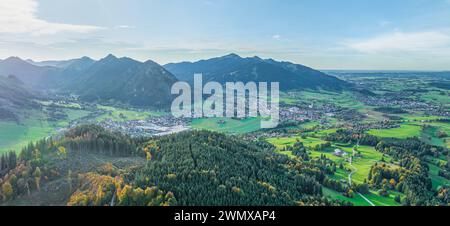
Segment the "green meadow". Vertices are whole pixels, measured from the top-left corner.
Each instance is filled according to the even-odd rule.
[[[326,196],[332,199],[335,199],[349,202],[353,204],[355,206],[371,206],[369,202],[368,202],[363,198],[359,195],[357,194],[352,198],[347,197],[338,192],[328,188],[324,187],[322,189],[324,196]],[[364,195],[367,199],[371,201],[375,206],[399,206],[402,205],[394,200],[395,196],[399,193],[393,193],[389,194],[389,197],[384,197],[377,194],[373,191],[371,191],[370,194]]]
[[[357,194],[354,198],[350,198],[343,195],[341,193],[325,187],[322,188],[322,189],[324,196],[334,199],[350,202],[351,203],[355,206],[370,206],[370,204],[368,202],[358,195]]]
[[[324,141],[318,138],[307,137],[303,139],[302,137],[298,136],[292,136],[294,137],[275,138],[271,138],[267,139],[267,141],[277,147],[278,151],[284,148],[285,147],[294,145],[297,141],[299,141],[303,143],[305,147],[313,147],[320,144],[326,143],[326,141]]]
[[[55,128],[56,124],[61,123],[65,123],[61,121],[53,123],[48,122],[45,114],[39,111],[30,111],[23,115],[20,123],[9,121],[0,121],[0,152],[3,152],[13,150],[18,151],[32,141],[36,141],[49,136],[55,132]]]
[[[36,110],[23,112],[19,123],[10,121],[0,121],[0,153],[11,150],[18,151],[31,142],[33,142],[48,137],[57,133],[59,129],[67,128],[70,124],[72,122],[88,116],[92,113],[92,110],[82,110],[81,105],[76,103],[64,104],[49,102],[40,102],[44,107],[44,111],[40,111]],[[161,116],[167,113],[163,112],[140,110],[126,110],[121,108],[99,105],[96,107],[106,112],[95,117],[95,121],[99,122],[108,119],[119,122],[130,120],[143,120],[155,116]],[[55,106],[67,115],[66,119],[54,121],[49,121],[45,109],[50,106]]]
[[[358,170],[352,175],[352,180],[357,183],[364,183],[368,176],[371,168],[375,163],[379,163],[383,158],[383,154],[377,151],[376,151],[374,147],[366,146],[359,146],[358,151],[361,152],[361,157],[353,157],[352,165]],[[336,145],[336,148],[346,151],[350,156],[354,147],[344,146],[340,146]],[[385,162],[390,162],[391,158],[387,156],[384,157]]]
[[[49,126],[46,122],[42,121],[34,120],[26,121],[26,125],[17,124],[16,122],[0,122],[0,153],[12,150],[18,151],[19,150],[30,142],[39,140],[48,136],[53,132],[53,128]]]
[[[360,155],[353,158],[352,163],[352,167],[349,163],[348,158],[335,156],[333,152],[336,148],[346,152],[350,157],[353,153],[354,144],[346,144],[332,143],[332,147],[324,151],[315,151],[311,149],[317,145],[327,142],[319,138],[309,137],[303,138],[299,136],[293,136],[295,137],[275,138],[270,138],[266,140],[275,146],[277,153],[286,155],[292,158],[296,157],[289,151],[285,151],[285,147],[294,145],[298,141],[302,142],[305,146],[310,148],[308,152],[312,158],[319,158],[323,155],[338,164],[343,164],[346,170],[338,169],[335,174],[330,177],[336,180],[343,180],[347,181],[349,173],[355,169],[356,169],[352,176],[352,181],[356,183],[364,183],[367,179],[371,167],[376,163],[380,163],[383,158],[383,154],[375,150],[375,148],[370,146],[359,146],[357,149]],[[372,190],[371,193],[364,196],[367,198],[377,206],[396,206],[401,205],[394,201],[396,193],[394,192],[390,193],[389,197],[382,197]],[[353,198],[348,198],[337,192],[327,188],[323,188],[324,195],[325,195],[331,198],[338,199],[350,202],[357,206],[370,206],[368,202],[358,195]],[[385,163],[394,167],[398,167],[397,165],[388,163],[393,159],[385,154],[384,159]],[[317,132],[315,135],[322,135],[336,131],[334,129]]]
[[[374,191],[370,191],[370,194],[365,195],[365,197],[371,201],[375,206],[399,206],[402,204],[395,201],[395,197],[396,195],[400,195],[401,197],[405,196],[403,194],[396,192],[390,191],[388,197],[384,197],[379,195]]]
[[[96,118],[97,119],[95,120],[100,122],[106,120],[106,119],[110,119],[117,122],[122,122],[132,120],[144,120],[150,117],[161,116],[165,114],[164,112],[136,110],[129,110],[116,107],[109,106],[97,105],[97,108],[106,111],[107,113],[101,115]]]
[[[278,153],[284,154],[293,157],[292,153],[288,151],[283,151],[285,147],[294,145],[298,141],[302,142],[305,146],[310,148],[309,152],[312,158],[318,158],[322,155],[324,155],[328,158],[338,163],[343,163],[347,168],[351,168],[346,158],[335,156],[333,153],[335,149],[339,149],[346,152],[350,156],[352,155],[354,146],[353,144],[344,144],[332,143],[332,147],[327,150],[323,151],[315,151],[311,149],[317,145],[322,144],[327,142],[318,138],[309,137],[303,138],[299,136],[295,137],[277,138],[270,138],[266,140],[275,146]],[[365,179],[367,179],[369,172],[371,168],[375,163],[380,162],[383,158],[383,154],[377,151],[376,151],[374,147],[366,146],[359,146],[358,149],[362,156],[353,158],[353,165],[357,170],[353,175],[352,180],[358,183],[363,183]],[[389,156],[385,156],[384,159],[385,162],[389,162],[392,160]]]
[[[430,102],[438,103],[443,105],[447,107],[450,107],[450,97],[449,99],[448,93],[436,91],[431,91],[424,94],[420,95],[420,99],[423,101]]]
[[[423,141],[429,144],[443,147],[450,148],[450,138],[449,136],[442,138],[438,137],[437,133],[441,132],[445,132],[448,135],[450,135],[450,123],[442,122],[421,122],[420,124],[424,126],[425,126],[420,137]]]
[[[424,129],[421,135],[420,139],[428,144],[438,146],[446,146],[444,139],[441,139],[436,136],[439,130],[437,127],[428,127]]]
[[[70,104],[65,107],[59,107],[59,110],[63,111],[67,116],[68,118],[54,121],[48,120],[48,116],[46,112],[46,106],[53,105],[57,105],[53,103],[44,103],[44,111],[35,110],[22,112],[19,123],[11,121],[0,121],[0,152],[12,150],[18,151],[31,142],[34,142],[58,133],[59,129],[67,128],[70,124],[70,122],[83,118],[91,114],[91,111],[83,110],[75,104]]]
[[[430,121],[439,119],[443,119],[445,117],[433,116],[425,116],[417,115],[405,114],[401,114],[403,115],[398,115],[402,117],[404,122],[417,122]]]
[[[428,163],[429,169],[430,169],[429,174],[430,177],[432,182],[433,188],[434,190],[443,185],[450,185],[450,180],[447,179],[439,176],[439,167],[431,163]]]
[[[68,118],[64,120],[52,121],[48,121],[46,114],[40,111],[29,111],[23,114],[22,118],[20,123],[8,121],[4,121],[0,122],[0,152],[12,150],[18,151],[28,144],[57,133],[58,129],[67,127],[71,121],[87,116],[89,113],[88,111],[71,109],[64,109],[64,111],[68,116]]]
[[[229,134],[242,134],[256,131],[260,129],[261,118],[234,119],[228,118],[200,118],[198,119],[194,119],[191,124],[192,128],[200,130],[207,130],[226,133]]]
[[[344,92],[340,93],[332,92],[321,91],[323,92],[309,91],[303,91],[299,93],[299,97],[302,99],[315,102],[319,104],[324,103],[329,103],[331,102],[341,107],[360,110],[358,109],[363,109],[367,106],[362,103],[354,98],[354,93],[350,92]]]
[[[387,129],[375,129],[368,131],[369,134],[380,137],[387,138],[391,137],[392,138],[396,138],[403,139],[413,137],[419,137],[421,134],[422,127],[418,125],[406,124],[404,124],[397,128]]]

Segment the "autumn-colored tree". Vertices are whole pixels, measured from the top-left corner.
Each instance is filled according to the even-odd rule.
[[[353,198],[354,196],[354,192],[351,188],[348,192],[348,197]]]
[[[58,156],[62,157],[63,158],[67,157],[67,152],[65,147],[61,146],[59,148],[58,146],[57,152]]]
[[[152,199],[152,198],[156,197],[156,193],[158,189],[155,187],[147,187],[144,192],[145,196],[148,198]]]
[[[177,201],[173,193],[172,192],[168,192],[166,195],[166,197],[165,197],[167,201],[168,206],[175,206],[177,205]]]
[[[389,182],[392,188],[396,188],[395,187],[397,183],[395,180],[395,179],[392,178],[392,180],[391,178]]]
[[[166,178],[170,180],[175,180],[177,176],[176,174],[171,173],[167,175],[166,174]]]
[[[100,184],[97,189],[97,192],[96,192],[94,204],[97,206],[103,205],[102,204],[104,197],[105,193],[103,192],[103,188]]]
[[[13,196],[13,192],[14,193],[12,185],[8,182],[5,182],[2,186],[3,200],[6,201],[10,200]]]
[[[100,167],[102,175],[103,174],[105,174],[109,176],[114,176],[112,175],[116,173],[114,171],[114,167],[112,163],[107,163],[105,164],[104,164]]]
[[[149,161],[152,159],[152,156],[150,152],[146,152],[146,160]]]
[[[119,203],[120,205],[125,206],[131,205],[132,198],[131,195],[132,191],[132,187],[129,185],[125,185],[118,195]]]
[[[133,190],[133,196],[132,198],[135,205],[142,206],[146,205],[145,200],[145,193],[143,189],[139,188]]]
[[[241,193],[241,189],[238,187],[234,186],[233,185],[232,190],[234,193],[239,193],[237,194]]]
[[[36,167],[36,168],[33,174],[34,178],[35,178],[36,186],[38,190],[39,191],[40,191],[40,187],[41,175],[41,171],[39,167]]]

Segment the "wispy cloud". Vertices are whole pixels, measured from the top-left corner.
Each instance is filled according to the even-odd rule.
[[[36,36],[38,35],[53,34],[61,32],[67,32],[86,33],[98,30],[103,28],[97,26],[68,24],[60,23],[54,23],[38,18],[36,15],[38,8],[38,4],[36,0],[0,0],[0,33],[19,34],[28,33]]]
[[[349,41],[343,44],[350,48],[358,51],[362,53],[372,54],[381,53],[403,53],[412,52],[431,53],[442,52],[443,49],[450,49],[450,35],[446,33],[437,31],[428,31],[424,32],[411,32],[413,33],[397,32],[378,36],[364,40]]]
[[[118,25],[113,28],[118,29],[135,29],[136,27],[135,26],[125,25]]]
[[[386,20],[382,20],[379,22],[379,26],[382,27],[386,27],[390,25],[391,25],[391,21]]]
[[[65,41],[52,43],[45,46],[58,49],[71,50],[84,50],[86,51],[92,49],[96,49],[100,50],[105,51],[105,54],[108,53],[108,50],[117,50],[132,49],[136,49],[143,48],[143,45],[138,43],[134,43],[122,41],[117,41],[107,40],[101,37],[93,37],[89,38],[75,38]]]
[[[276,34],[272,36],[272,39],[277,40],[281,40],[282,36],[278,34]]]

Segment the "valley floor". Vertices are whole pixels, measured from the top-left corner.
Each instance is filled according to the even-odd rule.
[[[30,143],[46,137],[55,136],[79,124],[92,123],[133,136],[163,134],[188,130],[208,130],[222,133],[247,140],[263,140],[273,145],[276,153],[286,156],[295,161],[303,162],[305,157],[293,151],[292,147],[299,143],[305,147],[308,158],[317,161],[325,159],[336,167],[335,172],[328,177],[346,186],[370,184],[368,191],[364,195],[352,190],[350,194],[322,185],[323,195],[330,198],[349,202],[358,206],[400,206],[406,195],[395,188],[386,190],[372,185],[370,175],[374,166],[382,165],[388,169],[401,171],[404,167],[397,157],[378,151],[376,145],[360,145],[356,142],[339,142],[327,140],[327,136],[334,134],[343,129],[383,139],[392,139],[406,140],[414,138],[443,151],[424,157],[424,161],[429,168],[428,176],[433,186],[428,192],[434,194],[443,186],[450,186],[450,178],[442,175],[449,163],[448,150],[450,146],[450,90],[428,86],[438,78],[420,78],[410,79],[406,82],[404,78],[392,78],[387,82],[380,78],[368,76],[344,76],[343,78],[363,88],[369,87],[375,96],[366,96],[356,92],[335,93],[327,91],[307,91],[282,93],[281,113],[282,121],[280,127],[273,130],[260,130],[260,118],[236,119],[214,118],[176,120],[170,117],[170,113],[103,104],[85,104],[72,99],[45,101],[41,102],[43,111],[37,110],[20,112],[20,122],[0,121],[0,153],[12,150],[18,151]],[[31,200],[30,203],[13,203],[17,205],[25,205],[37,203]],[[400,181],[394,181],[392,187]]]

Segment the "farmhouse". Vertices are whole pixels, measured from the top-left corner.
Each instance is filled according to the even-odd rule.
[[[335,149],[334,154],[334,155],[339,157],[343,157],[349,155],[347,153],[339,149]]]

